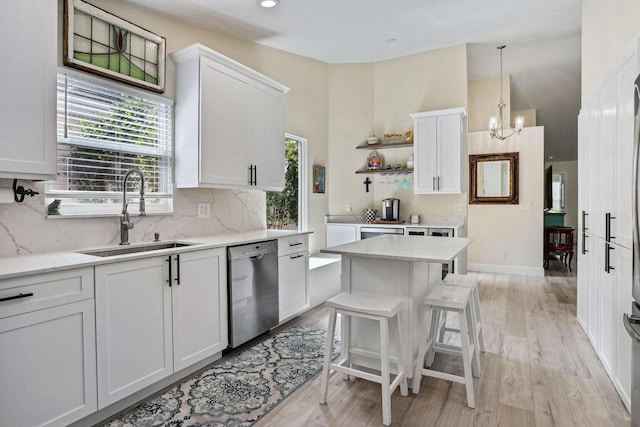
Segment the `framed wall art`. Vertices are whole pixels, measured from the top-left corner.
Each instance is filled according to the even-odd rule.
[[[313,193],[325,193],[325,167],[323,166],[313,165]]]
[[[64,65],[76,68],[160,93],[165,91],[165,62],[166,52],[165,39],[114,15],[80,0],[65,0],[63,51]]]

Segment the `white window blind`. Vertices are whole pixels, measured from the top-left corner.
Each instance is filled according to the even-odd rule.
[[[171,100],[114,84],[110,84],[66,72],[59,72],[57,90],[57,180],[45,183],[46,203],[61,199],[60,210],[62,214],[101,214],[120,213],[122,206],[123,177],[130,168],[139,168],[145,176],[145,199],[148,212],[170,212],[172,208],[171,159],[173,113]],[[135,174],[130,176],[127,187],[128,201],[135,202],[140,190],[139,178]],[[138,208],[136,203],[130,203],[129,212],[136,212]]]

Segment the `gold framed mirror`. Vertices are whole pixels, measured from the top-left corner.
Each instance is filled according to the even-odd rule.
[[[518,166],[519,152],[469,155],[469,204],[518,204]]]

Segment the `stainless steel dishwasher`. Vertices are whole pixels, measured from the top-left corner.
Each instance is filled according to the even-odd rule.
[[[278,286],[278,247],[277,240],[271,240],[239,246],[229,247],[228,252],[229,267],[228,272],[229,324],[229,346],[234,348],[269,330],[279,324]]]

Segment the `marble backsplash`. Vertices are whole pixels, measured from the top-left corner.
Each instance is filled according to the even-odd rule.
[[[265,207],[265,192],[253,190],[189,189],[187,190],[174,190],[174,212],[169,215],[150,215],[145,217],[133,216],[134,228],[129,231],[129,242],[136,243],[153,241],[154,233],[159,232],[161,241],[206,235],[213,235],[262,229],[266,228]],[[22,184],[41,193],[33,198],[27,197],[23,203],[0,204],[0,257],[13,256],[21,254],[74,250],[82,248],[116,245],[120,242],[119,217],[73,218],[47,218],[44,200],[44,182],[34,182],[24,181]],[[197,205],[200,201],[211,203],[211,218],[203,219],[197,218]]]

